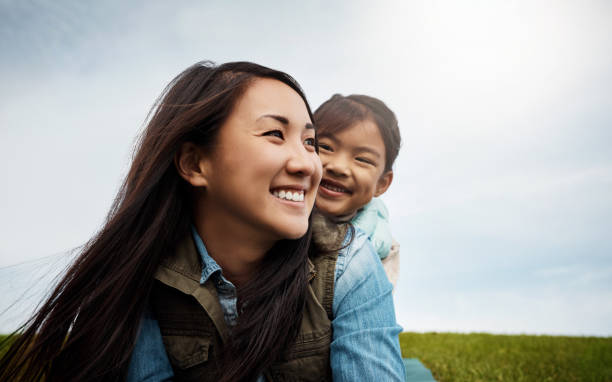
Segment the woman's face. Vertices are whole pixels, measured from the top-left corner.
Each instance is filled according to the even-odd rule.
[[[308,218],[313,206],[322,171],[321,163],[315,149],[315,131],[303,100],[293,89],[279,81],[271,79],[257,79],[249,87],[233,108],[232,112],[219,131],[214,149],[206,157],[207,186],[204,197],[206,218],[230,230],[240,230],[240,235],[253,233],[259,237],[273,241],[281,239],[295,239],[304,235],[308,227]]]

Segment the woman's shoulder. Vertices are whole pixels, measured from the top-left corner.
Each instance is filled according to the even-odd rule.
[[[350,230],[348,224],[336,224],[323,214],[318,212],[313,213],[311,227],[312,225],[312,234],[313,242],[316,247],[318,252],[332,252],[342,247],[343,243],[346,241],[346,237]]]

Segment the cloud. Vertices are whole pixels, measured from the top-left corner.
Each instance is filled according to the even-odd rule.
[[[0,81],[0,171],[4,180],[0,193],[1,227],[0,267],[42,257],[82,245],[100,226],[129,163],[132,146],[149,108],[168,81],[188,65],[200,60],[251,60],[288,71],[300,81],[315,108],[334,93],[363,93],[381,97],[398,114],[404,143],[395,168],[394,183],[384,198],[391,212],[392,231],[402,246],[402,273],[396,294],[400,320],[413,328],[473,330],[586,333],[610,334],[610,311],[604,302],[612,290],[609,273],[612,249],[608,239],[612,209],[612,154],[608,147],[612,137],[612,97],[611,5],[606,1],[504,2],[396,1],[344,3],[309,2],[298,6],[277,2],[190,2],[178,4],[159,1],[135,3],[108,2],[84,5],[77,2],[0,2]],[[579,311],[590,312],[587,319],[578,321]],[[566,283],[577,288],[571,292],[558,286]],[[539,312],[530,325],[527,312]]]

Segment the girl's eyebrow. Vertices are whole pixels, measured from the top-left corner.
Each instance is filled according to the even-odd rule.
[[[328,139],[332,141],[337,144],[338,142],[339,144],[339,140],[332,135],[330,134],[322,134],[324,135],[319,134],[318,138],[321,139]]]
[[[368,146],[358,146],[354,148],[353,147],[353,151],[357,153],[361,153],[365,152],[370,153],[378,158],[382,157],[381,153],[379,151],[372,148]],[[318,136],[319,142],[323,139],[327,139],[331,140],[335,144],[341,144],[340,140],[335,137],[332,135],[320,135]]]
[[[379,158],[381,157],[381,154],[376,150],[366,146],[360,146],[355,148],[355,151],[360,153],[362,152],[366,152],[371,154]]]
[[[280,115],[270,114],[265,114],[256,119],[258,120],[257,121],[261,120],[263,118],[271,118],[277,121],[286,126],[288,126],[289,122],[288,118],[285,117]],[[304,129],[314,129],[314,125],[311,123],[306,123],[304,127],[306,128]]]

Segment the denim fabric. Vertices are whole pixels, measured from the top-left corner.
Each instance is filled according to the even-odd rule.
[[[349,247],[339,253],[336,268],[336,279],[333,303],[333,338],[330,349],[331,366],[334,381],[404,381],[405,372],[402,360],[398,336],[402,329],[396,322],[392,294],[393,287],[387,278],[380,260],[366,234],[357,228],[355,237]]]
[[[330,360],[334,381],[403,381],[405,372],[401,357],[398,336],[402,328],[396,324],[393,302],[391,293],[392,287],[385,274],[379,259],[365,233],[358,229],[351,244],[339,252],[335,273],[335,287],[333,305],[334,320],[332,321],[333,335],[330,351]],[[129,365],[128,381],[164,381],[172,378],[173,372],[165,351],[159,327],[155,318],[146,313],[142,321],[139,336]],[[235,287],[222,276],[220,267],[208,254],[202,241],[194,228],[193,236],[203,262],[201,284],[213,276],[219,295],[219,300],[225,314],[225,319],[229,326],[235,322],[237,316]],[[258,382],[266,380],[261,376]]]
[[[389,224],[389,213],[383,201],[378,198],[373,198],[370,202],[357,212],[356,216],[351,221],[351,223],[365,232],[369,236],[374,248],[381,259],[386,258],[389,254],[393,241]]]
[[[202,240],[194,227],[192,225],[192,235],[202,261],[203,265],[202,275],[200,280],[200,284],[204,284],[211,277],[218,292],[219,301],[224,313],[224,318],[228,327],[235,326],[237,319],[237,295],[235,286],[222,275],[222,271],[220,267],[208,253]]]
[[[161,381],[172,381],[174,374],[163,344],[161,332],[157,322],[150,312],[146,312],[141,322],[139,336],[132,353],[126,381],[154,382]]]

